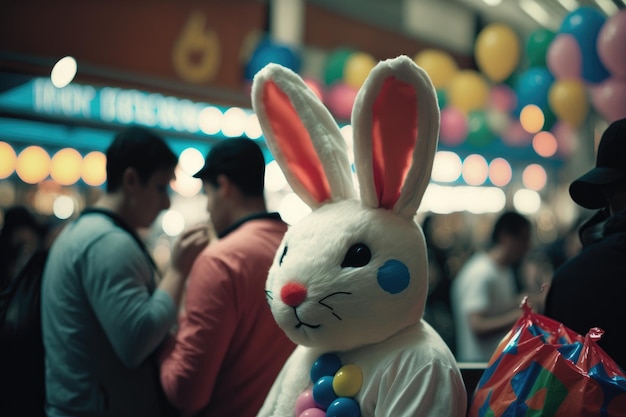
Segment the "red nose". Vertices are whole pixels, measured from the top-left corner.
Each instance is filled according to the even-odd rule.
[[[280,295],[284,303],[291,307],[295,307],[301,304],[305,299],[307,294],[307,290],[305,286],[299,283],[295,282],[289,282],[282,287]]]

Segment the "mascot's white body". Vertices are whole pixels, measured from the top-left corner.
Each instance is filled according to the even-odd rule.
[[[414,218],[429,181],[438,138],[439,114],[435,91],[426,73],[406,56],[378,63],[359,92],[353,108],[354,164],[359,186],[360,200],[356,196],[346,142],[330,113],[296,73],[272,63],[257,74],[253,82],[252,101],[269,147],[294,191],[313,209],[312,213],[289,229],[271,267],[266,286],[268,300],[277,323],[298,346],[283,368],[258,415],[262,417],[314,417],[318,416],[357,417],[460,417],[466,414],[466,392],[454,358],[438,334],[422,318],[427,291],[427,262],[424,236]]]

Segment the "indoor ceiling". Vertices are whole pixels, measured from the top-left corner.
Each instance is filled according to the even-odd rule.
[[[410,36],[436,43],[442,47],[466,54],[473,44],[473,38],[484,25],[495,22],[506,24],[516,30],[523,38],[541,26],[557,32],[564,17],[570,12],[580,7],[593,7],[609,17],[626,6],[626,0],[340,0],[307,0],[307,2],[395,31],[400,31]]]

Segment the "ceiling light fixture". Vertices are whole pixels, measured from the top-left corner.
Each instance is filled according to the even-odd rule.
[[[519,4],[521,9],[525,12],[532,18],[540,24],[545,27],[551,27],[554,23],[551,18],[550,14],[546,10],[546,9],[539,4],[534,0],[521,0]]]

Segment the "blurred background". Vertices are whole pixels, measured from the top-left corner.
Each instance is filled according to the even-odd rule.
[[[297,222],[309,210],[291,191],[266,148],[248,96],[253,75],[269,62],[281,63],[299,73],[335,116],[348,143],[351,139],[350,113],[356,92],[377,61],[405,54],[429,72],[436,88],[441,110],[440,143],[431,181],[417,219],[425,228],[429,244],[441,251],[448,278],[471,252],[485,243],[495,214],[511,208],[530,216],[536,226],[535,243],[551,256],[550,268],[567,256],[572,234],[582,218],[590,216],[570,201],[567,189],[571,180],[593,166],[598,137],[610,121],[626,116],[626,7],[621,0],[215,0],[195,1],[47,1],[25,0],[0,3],[0,208],[27,206],[53,231],[96,199],[106,182],[104,152],[115,133],[126,124],[141,124],[161,133],[180,157],[176,180],[171,184],[172,207],[144,234],[160,264],[168,261],[170,240],[190,224],[208,220],[200,181],[191,177],[203,164],[204,156],[213,144],[228,137],[246,136],[259,142],[267,156],[267,196],[270,209],[278,210],[289,223]]]

